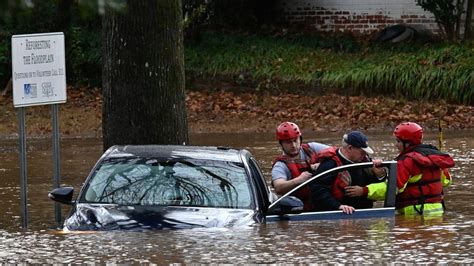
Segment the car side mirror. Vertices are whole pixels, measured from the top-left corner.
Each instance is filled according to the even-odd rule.
[[[51,200],[61,203],[71,205],[73,204],[72,198],[73,196],[74,188],[72,187],[61,187],[53,189],[50,193],[49,191],[48,196]]]
[[[280,215],[287,214],[295,214],[303,212],[304,203],[298,198],[294,196],[287,196],[281,199],[280,200],[280,201],[269,210],[268,209],[268,214]]]

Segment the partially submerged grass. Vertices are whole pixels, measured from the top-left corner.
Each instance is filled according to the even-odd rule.
[[[439,43],[409,43],[395,46],[381,45],[363,45],[346,38],[325,39],[316,37],[296,36],[229,35],[206,33],[198,44],[188,44],[185,51],[186,69],[188,74],[206,77],[218,75],[232,76],[237,79],[255,81],[268,80],[272,82],[292,84],[296,82],[306,84],[309,88],[321,86],[338,89],[354,93],[373,94],[386,94],[409,99],[441,99],[452,103],[474,104],[474,47],[472,43],[455,44]]]

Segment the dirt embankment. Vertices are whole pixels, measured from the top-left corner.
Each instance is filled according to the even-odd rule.
[[[449,105],[416,101],[403,101],[380,97],[372,98],[357,96],[341,96],[333,94],[318,96],[309,96],[287,93],[272,94],[264,93],[237,92],[232,90],[200,90],[186,92],[186,99],[189,128],[190,132],[272,132],[280,122],[288,120],[296,122],[305,130],[324,131],[344,131],[349,129],[372,130],[392,130],[395,125],[403,121],[412,121],[420,123],[424,127],[434,129],[438,127],[438,120],[441,116],[443,128],[448,129],[474,129],[474,106]],[[90,88],[76,89],[69,88],[67,94],[67,103],[60,105],[60,131],[63,136],[101,136],[102,97],[99,90]],[[26,107],[26,131],[29,136],[35,136],[50,135],[51,129],[50,106]],[[13,106],[11,93],[0,97],[0,136],[15,136],[18,131],[18,124],[17,112]]]

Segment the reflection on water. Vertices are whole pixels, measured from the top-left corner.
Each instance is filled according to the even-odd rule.
[[[52,201],[46,196],[52,185],[52,169],[51,140],[27,140],[28,152],[28,184],[30,227],[25,231],[20,229],[18,148],[16,140],[0,140],[0,259],[0,263],[153,263],[161,264],[180,263],[380,263],[392,262],[413,263],[474,263],[474,240],[474,213],[471,203],[474,197],[471,191],[474,179],[474,145],[473,132],[446,133],[446,148],[454,157],[457,164],[453,171],[455,182],[446,193],[448,211],[443,218],[431,219],[398,217],[386,219],[375,219],[257,224],[249,227],[200,229],[171,231],[64,233],[55,229]],[[92,139],[62,140],[61,147],[61,183],[79,188],[95,162],[102,152],[100,141]],[[280,152],[272,134],[216,134],[212,135],[192,135],[192,144],[230,146],[247,148],[255,155],[266,176],[270,178],[271,160]],[[369,134],[370,143],[379,158],[391,159],[397,155],[389,133]],[[314,140],[337,145],[340,141],[340,134],[305,135],[305,140]],[[428,143],[437,144],[436,135],[429,135],[425,137]],[[63,213],[69,209],[63,205]]]

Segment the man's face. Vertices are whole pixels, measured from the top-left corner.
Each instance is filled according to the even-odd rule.
[[[367,155],[365,151],[360,148],[350,145],[348,146],[349,152],[349,158],[347,158],[353,162],[358,163],[364,161]]]
[[[296,138],[295,138],[287,140],[282,140],[281,143],[282,148],[285,154],[286,154],[289,156],[294,156],[298,155],[300,149],[301,143],[300,138],[298,137]]]

